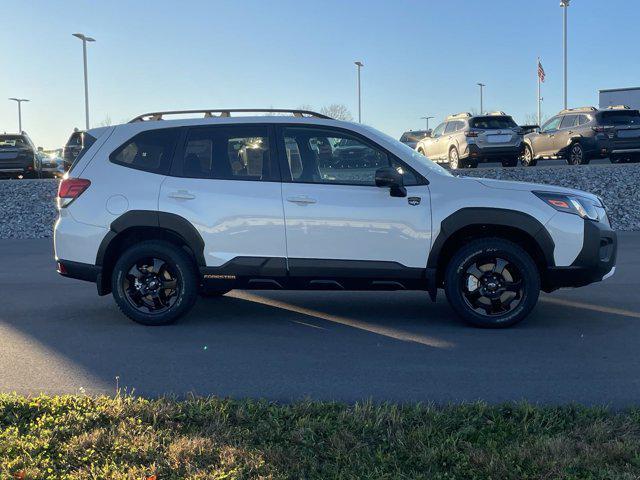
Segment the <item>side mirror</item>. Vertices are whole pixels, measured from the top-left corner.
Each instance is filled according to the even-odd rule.
[[[402,175],[395,169],[391,167],[384,167],[377,170],[375,174],[375,182],[377,187],[388,187],[390,190],[390,195],[393,197],[406,197],[407,193],[406,189],[404,186]]]

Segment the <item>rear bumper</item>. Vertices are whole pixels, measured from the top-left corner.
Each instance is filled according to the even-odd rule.
[[[476,144],[468,144],[466,150],[462,155],[463,158],[469,158],[478,159],[478,161],[500,158],[517,157],[523,155],[524,143],[519,143],[521,144],[511,146],[489,147],[481,147]]]
[[[566,287],[578,287],[597,282],[609,277],[614,274],[617,251],[617,234],[606,225],[586,220],[585,221],[583,246],[578,256],[571,266],[563,267],[548,267],[545,273],[543,281],[543,289],[547,292]]]
[[[59,259],[57,262],[57,272],[61,275],[65,277],[82,280],[96,283],[101,274],[101,267],[99,266],[83,263]]]

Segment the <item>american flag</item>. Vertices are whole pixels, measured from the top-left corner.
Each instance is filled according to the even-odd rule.
[[[545,73],[540,61],[538,59],[538,76],[541,82],[544,82],[545,78]]]

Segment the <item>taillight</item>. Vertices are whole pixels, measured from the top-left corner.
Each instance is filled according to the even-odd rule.
[[[59,185],[58,194],[58,206],[61,208],[65,207],[82,194],[91,184],[90,180],[79,178],[68,178],[62,180]]]
[[[478,137],[479,132],[471,130],[470,130],[466,132],[465,131],[465,136],[468,137]]]
[[[591,128],[593,129],[592,130],[597,133],[603,133],[607,131],[607,127],[603,126],[595,126]]]

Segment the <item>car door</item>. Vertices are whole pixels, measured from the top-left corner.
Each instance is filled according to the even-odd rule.
[[[392,276],[425,268],[431,239],[431,216],[429,191],[425,180],[390,153],[369,140],[346,130],[312,126],[292,126],[279,127],[279,143],[281,147],[282,190],[285,218],[289,270],[292,276],[318,276],[331,277],[354,276],[369,277],[378,267]],[[407,191],[407,197],[391,197],[389,189],[375,186],[375,173],[377,169],[390,166],[403,173]],[[327,153],[334,157],[346,154],[337,146],[347,143],[353,147],[358,146],[360,153],[367,161],[348,165],[336,158],[329,162],[320,163],[320,152],[313,146],[319,143],[318,139],[326,139],[333,148]],[[343,165],[341,169],[324,165]]]
[[[176,152],[171,173],[162,184],[159,200],[159,211],[176,214],[186,219],[197,229],[204,241],[204,255],[207,267],[219,267],[228,262],[246,267],[250,264],[257,266],[266,264],[269,259],[280,259],[269,265],[281,265],[281,272],[270,271],[271,275],[285,274],[286,249],[280,178],[277,157],[274,153],[274,127],[267,125],[222,125],[216,126],[192,127],[185,131]]]
[[[446,149],[441,145],[444,143],[443,134],[446,125],[447,124],[443,122],[435,128],[432,132],[431,137],[424,139],[425,151],[425,155],[430,159],[434,161],[442,159],[444,149]]]
[[[533,137],[532,140],[533,149],[536,156],[547,156],[552,154],[555,137],[559,127],[562,118],[559,116],[555,116],[546,122],[542,127],[539,134]]]
[[[563,116],[557,132],[551,143],[551,150],[553,155],[556,155],[566,148],[574,132],[574,128],[578,119],[578,115],[566,115]]]

